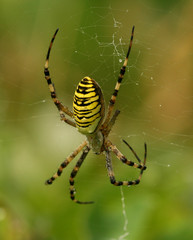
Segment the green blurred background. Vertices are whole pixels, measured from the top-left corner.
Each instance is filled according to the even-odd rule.
[[[43,0],[13,1],[1,0],[0,5],[0,154],[0,240],[58,240],[62,239],[77,240],[109,240],[122,239],[140,240],[149,239],[164,240],[193,239],[193,131],[193,66],[193,2],[181,0],[169,1],[155,0],[117,1],[113,0],[99,1],[59,1]],[[81,78],[88,75],[96,80],[101,85],[107,103],[112,93],[118,74],[128,46],[132,25],[136,27],[133,45],[126,74],[116,104],[121,113],[110,136],[111,140],[130,159],[134,160],[133,156],[122,142],[122,138],[128,141],[142,159],[144,152],[143,144],[147,141],[148,149],[147,169],[139,186],[121,189],[110,184],[106,173],[104,156],[96,156],[90,152],[76,179],[77,198],[81,200],[94,200],[95,204],[83,206],[73,203],[69,197],[69,176],[76,159],[71,163],[60,178],[51,186],[45,186],[44,182],[55,172],[60,164],[84,139],[76,130],[61,122],[57,110],[52,102],[43,73],[44,62],[50,40],[56,28],[60,29],[53,47],[50,60],[50,71],[59,97],[63,103],[71,108],[75,88]],[[117,159],[112,158],[117,179],[136,179],[137,171],[120,163]]]

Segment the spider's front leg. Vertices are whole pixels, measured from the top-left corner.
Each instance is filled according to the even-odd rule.
[[[114,114],[110,120],[107,126],[105,128],[103,125],[101,129],[105,137],[107,137],[109,134],[111,130],[114,125],[118,115],[120,114],[120,110],[116,110]]]
[[[55,38],[58,31],[58,28],[53,36],[49,46],[46,58],[46,60],[44,68],[44,72],[45,78],[48,84],[49,89],[51,94],[51,97],[54,103],[58,109],[60,114],[61,120],[62,120],[68,124],[74,127],[76,127],[76,124],[71,120],[65,117],[65,114],[72,118],[73,117],[73,113],[65,106],[60,102],[56,95],[56,93],[54,85],[51,80],[50,73],[48,67],[49,69],[49,58],[52,46]]]
[[[109,177],[112,184],[116,186],[125,185],[136,185],[140,183],[143,172],[146,168],[145,163],[146,163],[147,149],[146,143],[145,146],[145,151],[143,164],[137,155],[128,143],[125,142],[135,156],[139,162],[139,164],[132,162],[134,161],[127,160],[127,158],[117,149],[115,145],[114,145],[108,140],[107,139],[106,146],[108,146],[106,152],[106,165]],[[139,168],[141,170],[138,179],[131,181],[117,181],[114,174],[112,164],[110,153],[111,150],[114,154],[115,154],[117,158],[125,164],[131,166],[135,168]]]
[[[106,128],[109,123],[111,116],[115,103],[120,87],[121,84],[125,73],[128,61],[128,60],[130,53],[132,45],[134,33],[134,29],[135,27],[133,26],[131,34],[130,42],[128,50],[122,67],[121,68],[119,76],[116,84],[115,87],[114,91],[109,102],[106,118],[103,124],[103,127]]]

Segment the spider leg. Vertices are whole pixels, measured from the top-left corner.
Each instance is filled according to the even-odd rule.
[[[58,109],[62,120],[70,125],[74,127],[76,127],[75,123],[72,121],[66,118],[64,114],[65,113],[72,118],[73,117],[73,113],[65,106],[59,101],[56,95],[55,89],[54,85],[51,80],[50,73],[48,69],[49,65],[49,58],[51,49],[55,38],[58,31],[58,29],[57,29],[51,40],[50,45],[48,50],[45,64],[44,69],[45,78],[47,81],[48,85],[51,95],[51,97],[54,103]]]
[[[49,179],[44,183],[46,184],[52,184],[52,182],[62,174],[63,169],[67,167],[67,166],[76,156],[88,143],[86,140],[81,144],[79,145],[77,149],[72,152],[64,161],[60,166],[58,169],[58,171]]]
[[[104,130],[104,135],[107,137],[109,134],[111,130],[115,123],[117,117],[120,113],[119,109],[118,111],[117,109],[114,114],[109,122],[109,123],[105,129]]]
[[[136,153],[130,145],[123,139],[123,142],[129,147],[131,151],[134,155],[138,161],[140,164],[141,162],[141,161],[137,154]],[[147,154],[147,145],[145,142],[144,146],[145,150],[144,155],[144,161],[143,163],[145,166]]]
[[[111,183],[115,185],[115,186],[126,185],[135,185],[140,183],[143,172],[146,168],[145,164],[146,162],[147,150],[146,145],[145,143],[145,148],[144,161],[145,162],[141,163],[141,159],[139,164],[133,162],[129,160],[117,149],[115,145],[114,145],[108,140],[106,143],[106,144],[111,151],[115,154],[117,158],[125,164],[131,166],[135,168],[139,168],[141,170],[138,179],[137,179],[133,181],[116,181],[115,178],[112,166],[109,150],[106,151],[106,156],[107,168]],[[133,155],[137,156],[136,153]],[[134,154],[134,149],[133,151],[131,150]]]
[[[131,185],[135,185],[139,184],[140,180],[140,178],[136,179],[138,180],[128,181],[117,181],[115,178],[114,172],[113,169],[111,157],[110,152],[108,149],[106,152],[106,166],[108,173],[108,175],[110,179],[111,184],[115,185],[116,186],[126,185],[127,186]]]
[[[132,45],[134,33],[134,26],[133,26],[131,35],[129,47],[127,52],[125,60],[121,69],[120,72],[115,88],[112,96],[111,97],[110,101],[109,102],[107,116],[104,123],[103,124],[104,128],[105,126],[105,129],[108,124],[110,120],[111,115],[116,99],[119,89],[125,73],[126,68],[128,61],[128,60]]]
[[[82,155],[81,156],[77,162],[71,173],[70,180],[69,178],[70,186],[70,196],[73,201],[80,204],[90,204],[94,202],[92,201],[84,202],[76,200],[75,197],[75,195],[76,191],[74,187],[74,179],[78,172],[83,162],[90,150],[90,149],[87,145],[86,147],[83,151]]]

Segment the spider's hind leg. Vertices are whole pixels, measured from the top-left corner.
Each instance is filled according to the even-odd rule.
[[[78,172],[82,164],[90,150],[90,149],[87,145],[86,147],[83,151],[82,155],[81,156],[77,162],[71,173],[70,180],[69,179],[70,185],[70,196],[73,201],[80,204],[89,204],[93,203],[93,201],[83,202],[76,199],[75,198],[75,193],[76,191],[74,187],[74,179]]]
[[[110,153],[109,151],[106,151],[106,165],[108,173],[108,175],[110,179],[111,184],[115,185],[116,186],[126,185],[125,186],[135,185],[139,184],[141,179],[141,173],[138,179],[131,181],[117,181],[115,178],[114,172],[113,170],[111,158]]]
[[[145,143],[145,149],[144,160],[143,164],[137,155],[128,143],[125,142],[129,147],[139,162],[139,164],[131,161],[126,158],[116,147],[117,146],[113,145],[109,140],[106,143],[107,149],[109,150],[106,150],[106,164],[111,183],[116,186],[125,185],[136,185],[140,183],[142,176],[143,172],[146,168],[145,164],[146,162],[147,151],[147,147]],[[115,154],[117,158],[125,164],[141,170],[138,179],[131,181],[116,181],[113,170],[111,158],[110,154],[110,150]]]
[[[131,151],[134,155],[140,164],[142,162],[136,153],[130,145],[123,139],[123,142],[129,147]],[[144,159],[143,164],[145,167],[147,155],[147,145],[148,144],[144,143],[145,152],[144,153]],[[145,170],[144,168],[143,170]]]

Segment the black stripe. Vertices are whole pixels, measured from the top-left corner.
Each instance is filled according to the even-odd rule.
[[[76,98],[75,96],[74,101],[75,105],[77,102],[77,101],[82,103],[83,104],[87,105],[86,104],[88,103],[85,103],[92,100],[92,98],[84,98],[86,99],[82,98]],[[88,104],[88,105],[92,104],[94,102],[100,102],[98,100],[100,99],[97,99],[89,103]]]
[[[92,99],[87,99],[83,100],[82,98],[82,100],[76,99],[74,99],[74,104],[76,104],[78,106],[88,106],[95,102],[98,103],[99,103],[98,99],[94,101],[90,102],[89,101]],[[88,102],[89,102],[90,103],[85,103]],[[76,103],[79,102],[81,103]]]
[[[136,168],[142,169],[143,167],[140,163],[139,166]]]
[[[118,81],[118,83],[121,83],[123,78],[123,76],[119,76]]]
[[[115,100],[110,99],[109,103],[113,105],[115,102]]]
[[[135,180],[135,184],[139,184],[140,182],[139,178],[138,180]]]
[[[69,164],[67,162],[63,162],[61,165],[62,168],[64,168]]]
[[[59,177],[61,175],[62,171],[58,169],[57,174]]]
[[[95,96],[97,95],[95,90],[93,91],[88,92],[84,90],[83,91],[79,91],[79,89],[77,89],[75,93],[75,97],[79,98],[76,94],[76,92],[82,94],[84,94],[85,96],[85,97],[81,97],[81,98],[85,98],[86,97],[87,94],[94,92],[95,92],[95,95],[88,98],[96,97]]]
[[[50,75],[48,69],[45,69],[44,72],[45,76],[49,76]]]
[[[50,77],[47,81],[48,85],[52,84],[51,79]]]
[[[75,110],[75,107],[74,110],[75,115],[76,114],[83,115],[87,114],[85,115],[92,113],[92,111],[88,110],[82,110],[82,112]]]
[[[69,180],[70,185],[74,185],[74,180]]]
[[[89,106],[89,105],[94,103],[95,102],[99,103],[99,101],[98,100],[100,99],[93,101],[94,102],[86,103],[84,102],[87,100],[83,101],[81,102],[83,103],[78,104],[76,100],[74,100],[74,104],[78,106]]]
[[[75,91],[78,93],[86,95],[87,94],[94,92],[96,93],[96,91],[94,90],[92,91],[86,91],[86,89],[88,90],[88,88],[87,88],[84,90],[80,90],[79,88]],[[76,92],[75,95],[76,97]],[[96,97],[96,94],[95,95]],[[92,95],[92,97],[93,97],[93,96]]]
[[[51,92],[51,96],[52,98],[56,98],[56,93],[55,92]]]
[[[88,81],[90,82],[81,80],[81,82],[80,83],[84,85],[93,85],[94,86],[92,82]]]
[[[46,60],[50,59],[49,58],[50,53],[51,49],[53,43],[57,33],[59,29],[58,28],[55,32],[53,37],[52,38],[49,48],[47,53]]]
[[[76,175],[78,170],[73,170],[71,173],[71,178],[74,178]]]
[[[124,75],[126,67],[124,66],[123,66],[120,71],[120,74],[123,75]]]
[[[124,163],[126,163],[127,159],[123,156],[119,159]]]
[[[76,124],[80,127],[86,128],[87,127],[90,125],[92,125],[92,121],[93,122],[97,119],[101,117],[100,115],[99,117],[90,122],[86,122],[82,123],[78,121],[76,121]],[[83,126],[78,124],[78,123],[83,124],[85,124]],[[85,125],[86,124],[88,125]]]
[[[85,86],[85,87],[78,85],[77,89],[88,90],[92,88],[92,87]],[[94,86],[93,87],[94,89]]]
[[[116,90],[115,88],[113,95],[113,96],[117,96],[118,92],[117,88]]]
[[[80,125],[76,122],[77,125],[81,128],[85,128],[90,126],[92,124],[83,125],[85,126]]]
[[[91,111],[95,109],[100,105],[101,105],[99,102],[98,103],[94,108],[83,110],[79,110],[75,107],[74,106],[75,111],[80,112],[84,112]]]
[[[80,120],[84,118],[88,119],[91,118],[99,113],[100,113],[100,109],[98,112],[90,116],[86,117],[85,115],[81,117],[77,116],[79,115],[77,114],[74,115]],[[97,119],[97,118],[96,117],[96,119]]]

